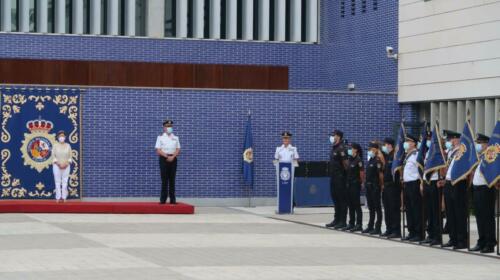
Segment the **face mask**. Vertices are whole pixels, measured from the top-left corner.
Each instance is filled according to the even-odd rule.
[[[409,143],[408,142],[404,142],[403,147],[405,151],[408,151],[409,147]]]
[[[335,141],[335,140],[334,136],[330,136],[329,139],[329,141],[332,145]]]
[[[430,148],[431,146],[431,141],[429,140],[427,140],[426,143],[427,148]]]
[[[353,156],[353,150],[352,149],[348,149],[348,154],[349,156]]]
[[[475,146],[476,152],[479,153],[482,151],[482,145],[477,143]]]
[[[449,141],[448,140],[445,144],[446,149],[451,150],[453,146],[451,142]]]
[[[387,146],[383,145],[385,146],[382,146],[382,152],[386,154],[390,154],[389,153]]]
[[[62,136],[58,138],[58,140],[61,144],[62,143],[65,141],[65,137]]]
[[[367,155],[368,153],[368,157],[369,159],[375,156],[376,155],[372,152],[374,151],[368,151]]]
[[[417,149],[420,149],[421,145],[421,142],[418,142],[417,145]]]
[[[171,127],[167,127],[166,132],[170,134],[173,132],[173,128]]]

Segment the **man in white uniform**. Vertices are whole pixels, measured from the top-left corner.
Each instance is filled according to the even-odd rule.
[[[418,242],[423,239],[422,210],[422,199],[420,191],[420,182],[421,178],[417,162],[417,138],[408,134],[405,139],[404,148],[406,152],[406,158],[404,162],[403,176],[404,188],[404,200],[407,216],[409,235],[404,239],[413,242]]]
[[[155,147],[157,153],[159,157],[159,162],[161,175],[162,185],[161,191],[160,204],[165,204],[167,199],[167,192],[170,199],[170,204],[176,204],[175,189],[175,180],[177,165],[177,158],[180,152],[180,145],[179,138],[173,134],[173,121],[169,120],[163,121],[163,127],[164,133],[158,136]]]
[[[280,146],[276,148],[275,156],[275,160],[279,162],[285,162],[287,163],[292,162],[295,167],[297,167],[298,163],[299,155],[297,151],[297,148],[291,145],[291,139],[292,135],[290,132],[286,131],[281,134],[283,144]]]

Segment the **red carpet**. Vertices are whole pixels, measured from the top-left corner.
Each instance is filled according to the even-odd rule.
[[[194,214],[194,206],[183,203],[178,203],[174,205],[170,204],[165,204],[161,205],[156,202],[96,202],[74,201],[70,201],[63,203],[57,203],[53,200],[38,200],[34,201],[20,200],[7,200],[5,201],[0,201],[0,213],[99,213],[122,214]]]

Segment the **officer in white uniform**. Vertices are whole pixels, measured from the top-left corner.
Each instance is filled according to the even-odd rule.
[[[408,240],[412,242],[418,242],[423,239],[422,210],[422,199],[420,191],[420,181],[421,179],[417,162],[417,151],[416,147],[418,141],[416,137],[408,134],[405,139],[404,148],[407,154],[404,163],[403,175],[404,189],[404,202],[406,207],[409,235],[403,240]]]
[[[496,243],[497,243],[495,235],[495,209],[496,191],[495,187],[488,188],[488,184],[480,170],[479,164],[478,164],[473,177],[473,191],[474,207],[479,238],[476,246],[471,249],[471,251],[479,251],[482,253],[493,253]],[[481,156],[481,161],[484,156],[484,153],[488,145],[489,137],[478,132],[476,142],[476,150]]]
[[[293,163],[293,166],[297,167],[298,163],[299,155],[297,151],[297,148],[291,145],[291,139],[292,135],[290,132],[286,131],[281,134],[283,144],[280,146],[276,148],[275,156],[275,160],[278,162]]]
[[[180,153],[180,145],[179,138],[173,134],[173,121],[169,120],[163,121],[163,127],[164,133],[158,136],[155,147],[157,153],[159,157],[159,161],[162,184],[160,200],[160,204],[165,204],[167,200],[167,192],[170,199],[170,204],[176,204],[175,189],[175,180],[177,165],[177,158]]]

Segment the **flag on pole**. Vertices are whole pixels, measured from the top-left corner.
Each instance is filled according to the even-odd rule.
[[[480,166],[480,170],[487,182],[490,188],[494,186],[498,182],[500,178],[500,121],[497,121],[496,125],[492,134],[489,141],[488,146],[483,154],[482,160]]]
[[[475,147],[475,137],[474,133],[471,128],[469,120],[467,120],[460,138],[460,144],[454,158],[454,163],[453,167],[451,171],[451,180],[453,185],[466,178],[471,171],[475,168],[478,163],[479,159]]]
[[[444,156],[444,152],[441,141],[441,137],[438,123],[436,122],[432,132],[431,147],[430,145],[428,157],[426,159],[424,167],[424,177],[428,183],[430,183],[428,179],[433,172],[437,171],[442,168],[446,167],[446,161]]]
[[[243,177],[244,181],[247,186],[253,186],[253,175],[254,177],[253,170],[254,172],[253,163],[253,141],[252,137],[251,116],[249,112],[246,125],[243,152]]]
[[[401,170],[403,166],[405,154],[404,148],[403,148],[405,140],[405,131],[403,122],[401,122],[400,128],[398,132],[397,142],[396,143],[394,155],[394,159],[391,168],[392,174],[395,179],[395,176],[396,172],[401,171]]]
[[[428,132],[429,131],[428,124],[427,122],[424,122],[424,125],[422,131],[420,142],[420,146],[418,149],[417,160],[417,164],[421,178],[424,172],[424,167],[426,155],[428,149],[426,144]]]

